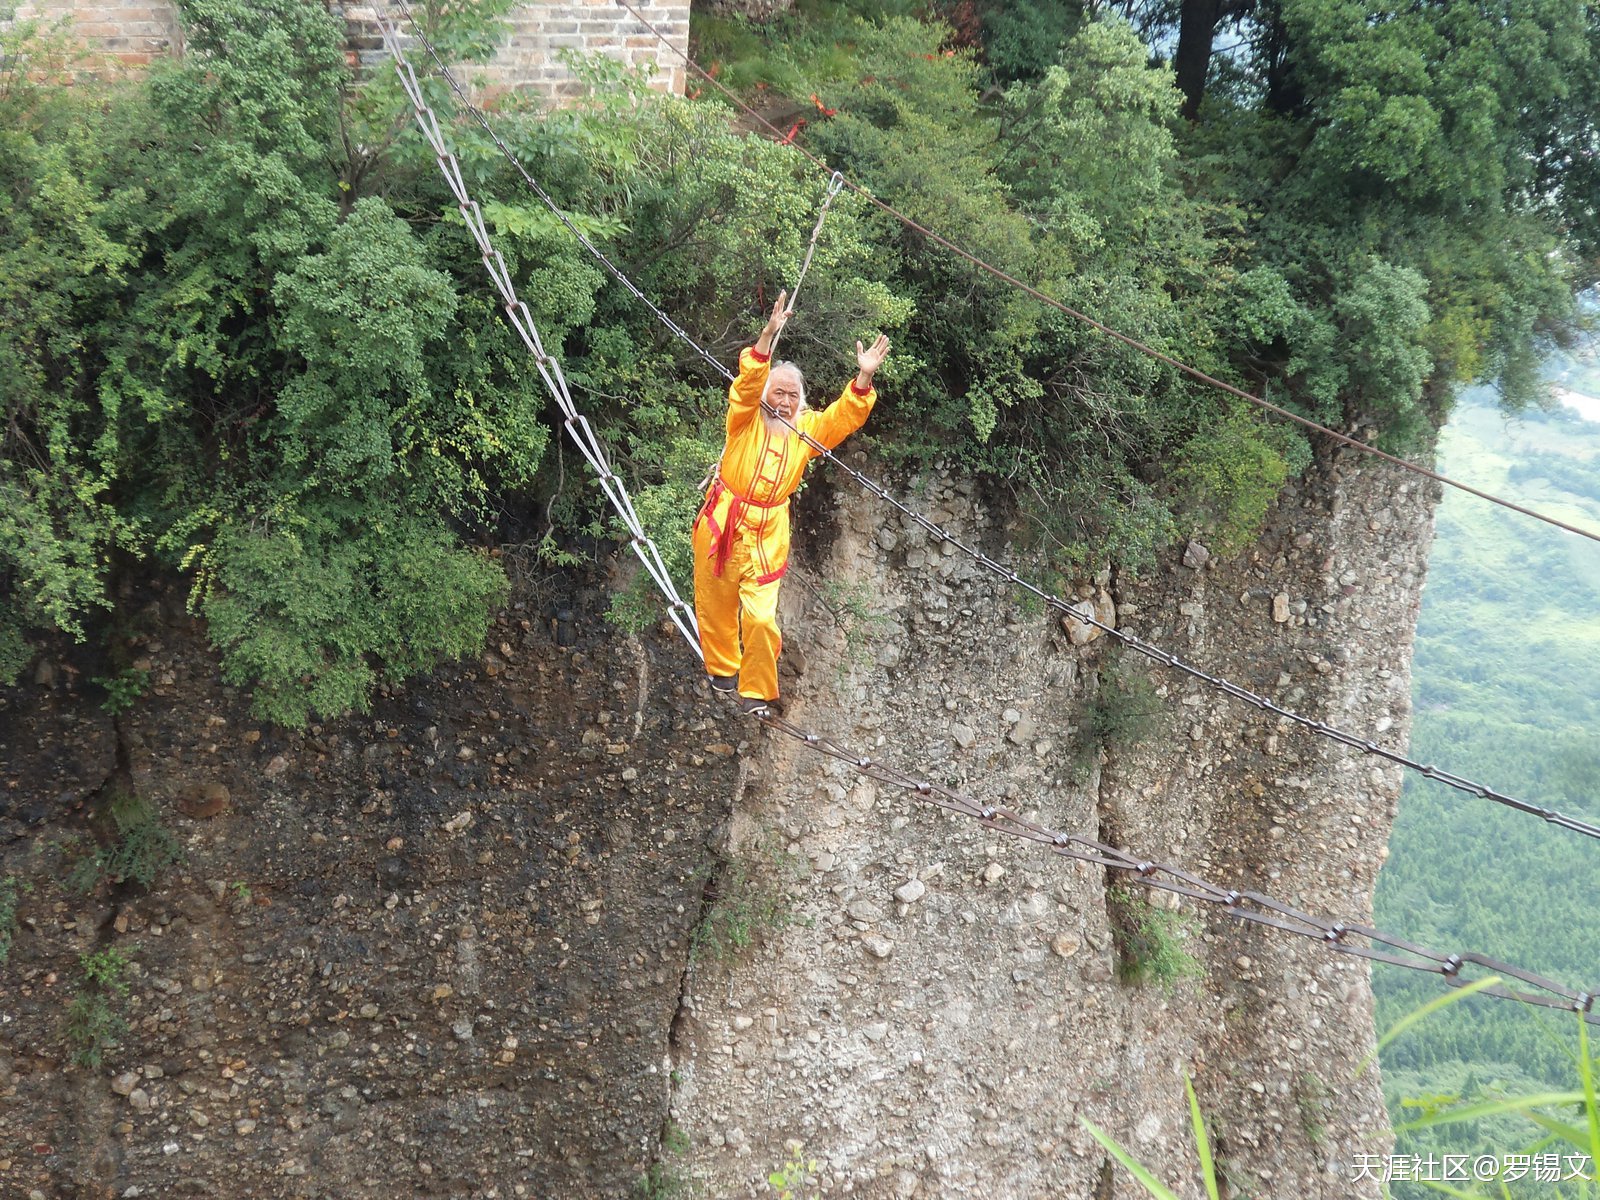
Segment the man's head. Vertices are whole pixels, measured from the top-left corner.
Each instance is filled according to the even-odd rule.
[[[789,361],[780,361],[773,364],[770,370],[762,402],[766,410],[792,423],[805,407],[805,385],[803,375],[797,365]]]

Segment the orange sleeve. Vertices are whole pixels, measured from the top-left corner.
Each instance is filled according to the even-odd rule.
[[[864,393],[858,392],[852,379],[833,403],[820,412],[807,411],[801,414],[799,428],[830,450],[836,447],[865,423],[874,406],[877,394],[875,388],[869,387]]]
[[[730,437],[756,417],[766,386],[770,369],[770,356],[762,355],[751,346],[741,351],[739,363],[740,371],[729,390],[729,409],[727,417],[727,432]]]

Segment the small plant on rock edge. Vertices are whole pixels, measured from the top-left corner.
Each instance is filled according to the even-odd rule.
[[[815,1200],[820,1194],[816,1189],[818,1184],[817,1173],[820,1165],[816,1159],[806,1158],[801,1143],[790,1141],[786,1146],[787,1158],[781,1167],[768,1175],[768,1182],[775,1190],[780,1200]]]
[[[686,1153],[690,1148],[690,1140],[686,1131],[674,1121],[668,1120],[664,1127],[661,1140],[662,1149],[671,1155],[678,1156]]]
[[[117,1009],[117,1001],[127,994],[128,984],[123,976],[129,960],[117,949],[108,949],[80,956],[79,962],[84,978],[84,985],[69,1007],[66,1020],[66,1037],[73,1048],[73,1062],[93,1070],[100,1066],[107,1051],[116,1046],[127,1033],[127,1024]]]
[[[816,592],[821,602],[836,622],[844,638],[846,653],[840,665],[840,680],[850,668],[865,668],[872,660],[872,648],[890,626],[889,616],[873,607],[873,591],[867,584],[828,578]]]
[[[81,892],[93,892],[103,882],[121,883],[130,881],[145,887],[151,886],[164,869],[181,861],[183,856],[181,846],[162,823],[154,805],[137,795],[123,794],[114,797],[105,809],[115,830],[115,838],[109,845],[94,849],[75,863],[68,877],[69,884]]]
[[[1133,984],[1156,984],[1170,994],[1182,981],[1203,976],[1201,964],[1186,948],[1185,943],[1195,930],[1194,919],[1172,911],[1156,907],[1147,899],[1124,887],[1113,887],[1107,891],[1107,907],[1118,957],[1118,973],[1123,982]]]
[[[125,954],[114,948],[107,949],[80,956],[80,966],[87,980],[103,990],[123,997],[128,991],[128,983],[123,977],[129,962]]]
[[[761,930],[781,931],[794,922],[790,898],[774,887],[754,879],[746,865],[736,862],[729,865],[717,881],[714,898],[691,936],[691,953],[695,955],[707,949],[717,961],[727,961],[752,946]]]
[[[651,1165],[636,1183],[634,1191],[637,1200],[675,1200],[685,1194],[687,1184],[682,1175],[674,1168],[665,1164],[657,1163]]]
[[[676,1200],[691,1194],[690,1181],[676,1165],[664,1160],[681,1158],[691,1149],[689,1134],[669,1116],[664,1120],[659,1137],[659,1158],[635,1181],[634,1194],[637,1200]]]
[[[103,710],[113,717],[132,708],[135,703],[148,687],[150,676],[149,671],[131,667],[124,669],[109,677],[94,677],[93,682],[101,686],[108,693],[102,704]]]
[[[809,920],[795,913],[795,898],[786,884],[803,876],[808,866],[802,857],[787,852],[770,832],[755,842],[750,850],[755,861],[766,860],[758,875],[747,861],[734,860],[726,862],[707,893],[708,905],[691,935],[691,957],[708,950],[718,962],[727,961],[748,949],[762,932],[780,932],[796,924],[809,924]]]
[[[1079,728],[1081,738],[1093,746],[1116,750],[1131,748],[1152,734],[1156,718],[1162,711],[1162,706],[1148,677],[1118,662],[1110,664],[1102,673],[1098,690],[1088,703]]]
[[[1327,1085],[1316,1072],[1307,1070],[1300,1075],[1294,1087],[1294,1096],[1303,1131],[1313,1146],[1320,1146],[1327,1137],[1327,1125],[1332,1115],[1332,1095]]]

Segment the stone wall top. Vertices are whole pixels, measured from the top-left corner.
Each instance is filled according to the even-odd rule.
[[[634,67],[654,67],[653,87],[665,93],[683,94],[685,78],[683,63],[641,23],[613,0],[529,0],[512,12],[507,39],[494,60],[470,72],[475,85],[490,94],[510,90],[533,91],[555,102],[581,94],[583,88],[562,59],[562,50],[602,54]],[[17,19],[69,20],[72,32],[85,48],[129,68],[140,69],[157,58],[182,51],[182,31],[175,5],[168,0],[26,0],[17,6]],[[330,2],[330,8],[346,20],[348,31],[348,53],[352,64],[367,68],[384,57],[373,5]],[[636,0],[637,6],[678,51],[687,51],[690,6],[687,0]]]

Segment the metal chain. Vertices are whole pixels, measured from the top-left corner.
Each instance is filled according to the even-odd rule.
[[[1019,573],[951,535],[938,524],[899,501],[884,486],[840,460],[836,454],[782,416],[772,413],[810,448],[939,541],[947,543],[999,578],[1029,592],[1058,613],[1099,629],[1150,660],[1198,680],[1215,689],[1343,745],[1383,759],[1464,792],[1541,818],[1545,822],[1600,840],[1600,827],[1518,798],[1382,746],[1369,739],[1296,712],[1242,686],[1182,661],[1177,655],[1114,626],[1023,579]],[[491,129],[484,115],[468,102],[459,85],[446,73],[453,89],[518,173],[593,254],[680,339],[713,364],[724,378],[731,381],[735,376],[652,303],[571,224]],[[837,171],[812,235],[812,250],[838,185],[848,184]],[[442,59],[419,28],[414,34],[438,64]],[[801,280],[812,255],[808,250]]]
[[[434,63],[436,71],[447,83],[463,109],[470,114],[525,183],[574,237],[630,294],[650,311],[661,324],[697,353],[718,373],[731,383],[735,376],[721,361],[701,346],[668,315],[657,306],[588,238],[523,166],[477,106],[473,105],[465,90],[404,3],[395,3],[396,7],[412,25],[414,37],[424,48]],[[830,190],[829,202],[837,191],[836,187]]]
[[[1360,923],[1326,920],[1254,891],[1223,888],[1185,869],[1141,858],[1106,843],[1048,828],[1004,806],[983,803],[965,792],[919,778],[879,760],[855,754],[838,743],[775,715],[762,716],[762,724],[810,749],[849,766],[866,778],[903,789],[924,803],[964,816],[995,832],[1041,845],[1059,856],[1127,873],[1147,887],[1217,906],[1228,916],[1318,941],[1332,951],[1441,976],[1454,988],[1467,985],[1461,969],[1469,963],[1537,990],[1527,991],[1496,985],[1480,989],[1482,994],[1583,1014],[1586,1022],[1600,1026],[1600,1015],[1593,1012],[1596,992],[1575,990],[1543,976],[1475,952],[1442,954]]]
[[[1442,976],[1454,987],[1466,986],[1460,971],[1470,963],[1538,990],[1522,991],[1497,985],[1480,989],[1483,994],[1550,1008],[1579,1012],[1588,1023],[1600,1025],[1600,1015],[1593,1014],[1594,993],[1577,991],[1534,973],[1473,952],[1443,955],[1361,924],[1328,921],[1253,891],[1224,889],[1184,869],[1141,858],[1102,842],[1048,828],[1003,806],[984,804],[964,792],[918,778],[879,760],[855,754],[836,742],[768,712],[758,718],[765,726],[876,781],[901,788],[926,803],[969,818],[998,833],[1043,845],[1062,857],[1128,873],[1140,884],[1220,907],[1229,916],[1314,940],[1334,951]],[[558,361],[544,350],[525,306],[516,297],[503,261],[490,244],[476,205],[467,195],[455,160],[446,147],[436,118],[422,98],[419,84],[385,15],[379,9],[378,20],[423,134],[427,137],[513,323],[534,356],[538,369],[566,416],[565,425],[634,535],[632,544],[669,603],[674,618],[697,657],[701,657],[691,609],[680,598],[638,522],[619,479],[609,470],[598,442],[584,418],[573,408]],[[881,487],[847,467],[842,468],[924,526],[1004,575],[1004,568],[943,533],[937,525],[893,501]],[[1023,583],[1012,571],[1009,578],[1066,611],[1065,603]],[[1158,651],[1153,655],[1170,666],[1185,669],[1174,657]],[[1227,684],[1231,694],[1250,695]]]
[[[479,247],[483,264],[500,295],[508,318],[532,356],[537,370],[564,415],[563,426],[595,473],[602,490],[625,524],[632,549],[668,602],[670,617],[698,657],[701,652],[693,607],[681,599],[654,542],[646,534],[621,478],[612,470],[599,437],[572,401],[559,361],[546,351],[527,306],[518,298],[506,263],[491,241],[478,204],[469,195],[457,160],[446,144],[439,121],[424,99],[419,81],[403,53],[397,32],[380,6],[374,12],[401,83],[413,107],[417,124],[432,148],[441,171],[470,234]]]

